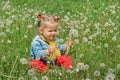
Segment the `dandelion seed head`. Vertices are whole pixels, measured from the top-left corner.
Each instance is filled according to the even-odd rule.
[[[100,67],[103,68],[105,67],[105,63],[100,63]]]
[[[29,61],[25,58],[21,58],[20,61],[22,64],[27,64],[28,62]]]
[[[89,69],[89,65],[85,64],[84,67],[85,70],[88,70]]]
[[[117,39],[116,35],[115,37],[114,35],[112,38],[112,41],[116,41]]]
[[[33,77],[32,75],[31,80],[38,80],[38,77],[34,76]]]
[[[74,29],[71,29],[69,33],[70,36],[73,37],[71,36],[78,37],[78,30]]]
[[[33,76],[35,74],[35,70],[33,69],[29,69],[28,71],[28,75],[31,76]]]
[[[32,25],[28,25],[27,28],[31,29],[33,26]]]
[[[26,35],[24,35],[24,38],[27,39],[29,37]]]
[[[79,70],[84,70],[84,63],[78,63],[76,68]]]
[[[86,37],[84,37],[83,40],[83,42],[87,43],[88,42],[88,38]]]
[[[120,71],[120,64],[117,64],[117,69],[119,69]]]
[[[75,44],[79,44],[79,40],[77,39],[74,40]]]
[[[24,77],[23,78],[22,76],[17,79],[19,80],[25,80]]]
[[[38,55],[37,54],[35,59],[37,60],[40,60],[40,56]]]
[[[115,80],[115,74],[111,73],[107,73],[104,80]]]
[[[7,43],[11,44],[13,42],[11,40],[7,40]]]
[[[1,60],[4,61],[6,61],[6,56],[4,56],[6,55],[2,56]]]
[[[111,29],[110,32],[111,33],[115,32]]]
[[[48,77],[46,76],[42,76],[42,80],[48,80]]]
[[[108,48],[109,46],[106,42],[104,45],[105,48]]]
[[[94,76],[100,76],[100,74],[101,76],[100,71],[96,70],[95,72],[94,70]]]
[[[84,58],[84,54],[80,54],[79,56],[80,58]]]

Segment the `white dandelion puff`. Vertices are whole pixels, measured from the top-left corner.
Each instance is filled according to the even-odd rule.
[[[21,58],[20,61],[22,64],[27,64],[28,62],[29,61],[25,58]]]
[[[11,40],[7,40],[7,43],[11,44],[13,42]]]
[[[29,69],[28,71],[28,75],[31,76],[33,76],[35,74],[35,70],[33,69]]]
[[[62,39],[60,39],[61,44],[64,40]]]
[[[120,71],[120,64],[117,64],[117,69],[119,69]]]
[[[26,35],[24,35],[24,38],[27,39],[29,37]]]
[[[76,68],[79,70],[84,70],[84,63],[78,63]]]
[[[40,60],[40,56],[38,54],[35,58],[36,60]]]
[[[4,61],[8,60],[7,59],[5,55],[3,56],[2,56],[1,60]]]
[[[42,80],[48,80],[48,77],[46,76],[42,76]]]
[[[100,63],[100,67],[103,68],[105,67],[105,63]]]
[[[17,79],[19,80],[25,80],[24,77],[23,78],[22,76]]]
[[[38,77],[34,76],[33,77],[32,75],[31,80],[38,80]]]
[[[104,80],[115,80],[115,74],[111,73],[107,73]]]
[[[77,39],[76,39],[73,41],[77,44],[79,44],[79,40]]]
[[[104,45],[105,48],[108,48],[109,46],[106,42]]]
[[[113,41],[116,41],[117,39],[116,35],[115,37],[114,35],[112,38]]]
[[[88,42],[88,38],[86,37],[84,37],[83,40],[83,42],[87,43]]]
[[[29,28],[29,29],[33,27],[32,25],[28,25],[27,28]]]
[[[84,58],[84,54],[80,54],[79,56],[80,58]]]
[[[110,29],[110,33],[113,33],[115,31],[111,30]]]
[[[78,37],[78,30],[74,29],[71,29],[69,33],[71,34],[69,34],[72,38],[72,36],[77,37]]]
[[[95,72],[94,70],[94,76],[100,76],[100,74],[101,76],[100,71],[96,70]]]
[[[89,69],[89,65],[85,64],[84,67],[85,70],[88,70]]]
[[[118,48],[120,48],[120,45],[115,46]]]

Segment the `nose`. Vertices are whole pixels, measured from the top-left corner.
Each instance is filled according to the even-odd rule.
[[[52,34],[55,34],[54,30],[53,32],[52,30]]]

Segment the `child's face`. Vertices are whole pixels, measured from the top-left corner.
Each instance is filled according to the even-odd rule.
[[[40,33],[42,33],[43,36],[48,40],[54,40],[58,34],[58,29],[57,25],[53,24],[49,24],[49,26],[41,30]]]

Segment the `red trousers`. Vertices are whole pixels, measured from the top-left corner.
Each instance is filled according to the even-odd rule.
[[[65,55],[58,57],[56,63],[58,65],[63,66],[67,69],[65,70],[69,70],[72,66],[72,61],[70,56],[68,55]],[[49,69],[47,65],[43,63],[45,62],[38,60],[31,60],[29,64],[31,67],[36,69],[41,72],[48,71]]]

